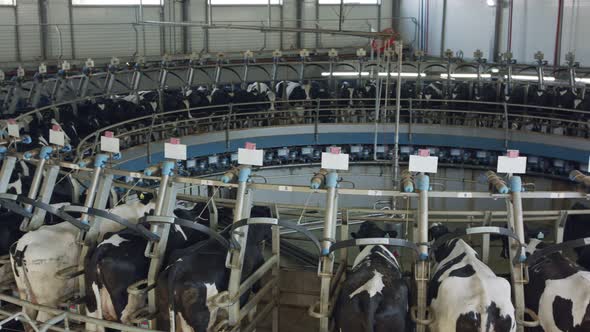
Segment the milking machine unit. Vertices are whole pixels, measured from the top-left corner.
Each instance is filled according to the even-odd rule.
[[[310,56],[310,52],[306,49],[302,49],[299,53],[300,57],[300,68],[298,73],[299,75],[298,80],[301,85],[305,84],[304,83],[305,71],[306,66],[306,62]]]
[[[250,64],[255,62],[254,55],[252,51],[248,50],[244,53],[243,57],[244,68],[242,80],[241,85],[241,89],[245,90],[247,89],[247,85],[249,72],[249,66]]]
[[[189,89],[190,91],[196,75],[196,71],[200,63],[200,58],[198,54],[193,52],[190,56],[189,61],[189,65],[187,70],[186,83],[183,87],[183,96],[187,96]]]
[[[539,51],[535,53],[534,57],[536,61],[536,67],[538,78],[538,91],[544,91],[545,89],[544,68],[547,64],[547,62],[544,58],[544,54],[540,51]]]
[[[271,90],[268,96],[269,96],[270,104],[270,111],[272,111],[276,110],[275,106],[276,98],[276,92],[277,80],[279,65],[280,60],[281,62],[282,52],[279,50],[274,50],[272,56],[273,63],[272,66],[272,73],[270,90]]]
[[[226,260],[226,267],[231,270],[230,278],[228,288],[228,296],[230,300],[230,304],[227,309],[228,313],[228,324],[233,327],[240,325],[240,301],[239,301],[242,278],[242,268],[245,254],[245,250],[248,234],[248,225],[240,228],[240,232],[232,232],[231,236],[239,245],[239,249],[231,249],[228,253]],[[253,191],[247,187],[250,180],[252,171],[250,166],[242,164],[239,168],[231,170],[223,175],[222,182],[227,183],[237,181],[238,184],[236,196],[236,201],[233,213],[233,224],[239,221],[250,217],[253,195]]]
[[[58,103],[64,100],[64,96],[69,88],[68,83],[68,73],[72,67],[68,61],[63,61],[61,64],[61,68],[59,69],[57,74],[57,78],[53,87],[51,95],[51,99],[54,103]]]
[[[505,89],[504,93],[505,97],[505,102],[509,100],[512,93],[512,83],[513,69],[513,65],[517,62],[511,57],[513,56],[511,52],[506,52],[502,54],[502,62],[506,69],[506,74]],[[505,113],[505,126],[507,126],[507,117]],[[505,108],[506,111],[506,105]]]
[[[317,190],[323,186],[327,190],[324,221],[323,234],[321,241],[321,252],[320,265],[318,268],[318,272],[321,282],[320,298],[325,300],[320,301],[319,309],[320,325],[320,332],[329,332],[329,327],[331,310],[329,298],[330,298],[334,265],[334,255],[330,253],[330,249],[336,238],[336,232],[338,208],[338,173],[333,170],[322,169],[311,179],[311,188]]]
[[[565,56],[568,68],[568,72],[569,84],[572,92],[577,95],[576,90],[576,69],[579,67],[580,63],[575,61],[575,54],[572,52],[568,52]]]
[[[451,78],[452,80],[451,72],[452,74],[453,52],[451,49],[447,49],[444,53],[444,56],[447,61],[446,70],[446,76],[444,88],[444,98],[446,99],[450,99],[452,93]]]
[[[131,90],[130,94],[136,97],[132,100],[137,104],[140,102],[139,93],[141,86],[141,81],[144,75],[143,71],[145,64],[145,58],[140,56],[136,58],[136,61],[133,68],[133,73],[131,79]]]
[[[88,89],[95,65],[93,60],[89,57],[86,61],[82,70],[82,74],[83,74],[80,79],[77,90],[77,96],[80,98],[86,97],[88,93]]]
[[[116,75],[120,65],[120,61],[117,57],[112,57],[109,64],[106,77],[105,76],[105,81],[104,90],[105,94],[112,98],[113,97],[113,90],[114,84],[117,79]]]
[[[475,98],[479,100],[480,99],[483,87],[482,76],[483,66],[486,62],[486,60],[483,56],[483,52],[480,51],[482,50],[477,49],[474,53],[474,58],[476,63],[477,69],[477,78]]]
[[[416,79],[416,94],[421,100],[422,96],[422,63],[424,59],[424,55],[425,55],[423,50],[415,50],[414,54],[416,61],[417,78]],[[410,115],[411,117],[411,113],[410,111]]]
[[[358,61],[358,88],[363,88],[364,86],[363,75],[363,71],[364,65],[367,60],[367,56],[366,51],[364,48],[358,48],[356,52],[357,57]]]
[[[213,86],[211,90],[212,91],[219,87],[221,76],[223,69],[223,65],[225,61],[225,54],[220,52],[217,55],[216,60],[215,77]]]
[[[35,74],[33,78],[33,84],[29,92],[28,97],[28,104],[35,108],[39,106],[40,99],[42,95],[42,92],[46,74],[47,74],[47,68],[45,64],[41,63],[38,68],[38,70]]]
[[[16,71],[17,75],[12,79],[13,85],[9,89],[3,104],[4,114],[14,114],[18,107],[21,99],[21,95],[23,91],[23,86],[22,86],[25,81],[25,72],[24,68],[19,66]],[[4,79],[0,80],[4,82]]]
[[[337,89],[336,83],[333,75],[336,64],[338,61],[338,51],[335,49],[331,49],[328,54],[329,58],[329,87],[332,92],[336,91]]]
[[[416,332],[422,332],[426,331],[428,310],[427,307],[427,293],[428,283],[430,276],[428,242],[428,216],[429,212],[428,201],[430,186],[430,179],[428,175],[420,172],[415,178],[416,189],[418,192],[417,232],[414,232],[414,241],[418,246],[419,253],[415,268],[415,276],[417,296],[417,305],[416,309],[412,309],[412,314],[417,323]],[[412,189],[411,183],[407,174],[405,174],[404,190]]]

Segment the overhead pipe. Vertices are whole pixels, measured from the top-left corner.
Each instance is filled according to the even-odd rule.
[[[554,58],[554,68],[556,68],[560,65],[561,47],[562,34],[563,22],[564,0],[558,0],[558,9],[557,16],[556,35],[555,39]]]
[[[513,21],[513,1],[515,0],[509,0],[509,10],[508,27],[507,46],[507,52],[511,52],[512,50],[512,41]]]

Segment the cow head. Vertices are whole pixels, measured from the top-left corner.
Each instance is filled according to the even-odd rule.
[[[154,195],[151,193],[141,193],[139,194],[139,198],[140,202],[144,205],[147,205],[154,199]]]
[[[429,240],[430,241],[434,241],[438,239],[446,234],[450,232],[447,226],[444,225],[440,223],[435,223],[430,227],[428,232]]]
[[[370,221],[367,221],[362,223],[358,231],[359,232],[353,232],[350,234],[352,238],[356,239],[367,238],[396,238],[398,234],[396,230],[386,231],[382,229],[374,222]],[[363,250],[365,246],[360,246],[359,249]]]

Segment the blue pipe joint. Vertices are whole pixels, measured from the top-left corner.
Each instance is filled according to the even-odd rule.
[[[248,182],[249,178],[250,180],[251,172],[251,168],[249,167],[244,167],[239,169],[238,181],[239,183]]]
[[[226,175],[223,175],[221,178],[221,180],[222,182],[227,184],[228,183],[231,181],[230,177]]]
[[[112,154],[112,159],[115,160],[121,160],[122,158],[122,154],[120,153],[114,153],[116,154]]]
[[[330,252],[329,248],[322,248],[321,252],[321,256],[328,256]]]
[[[413,184],[409,184],[405,186],[404,185],[403,191],[406,193],[410,193],[414,192],[414,188]]]
[[[430,256],[426,253],[420,253],[418,257],[419,260],[422,261],[427,261],[429,257]]]
[[[31,136],[27,135],[23,135],[21,141],[21,143],[26,144],[30,144],[32,143],[32,139]]]
[[[48,160],[53,152],[53,148],[49,146],[44,146],[43,148],[42,146],[40,153],[39,152],[39,157],[43,159]]]
[[[8,150],[6,146],[0,146],[0,154],[5,154]]]
[[[72,146],[68,144],[65,145],[65,147],[64,145],[60,151],[66,153],[72,151]]]
[[[162,165],[162,175],[166,175],[171,176],[175,173],[173,173],[175,163],[172,161],[164,161]]]
[[[310,187],[312,189],[316,190],[320,188],[321,184],[321,182],[317,181],[313,181],[315,182],[311,182]]]
[[[109,157],[105,154],[97,154],[94,161],[94,167],[97,168],[103,168],[105,167]]]
[[[422,191],[429,191],[430,189],[430,183],[429,176],[422,173],[421,173],[416,176],[416,182],[417,190]]]
[[[336,188],[338,184],[338,173],[336,172],[329,172],[326,177],[326,187],[329,188]]]
[[[510,177],[510,183],[511,189],[510,187],[511,192],[522,192],[523,190],[521,177],[519,176],[514,176]]]

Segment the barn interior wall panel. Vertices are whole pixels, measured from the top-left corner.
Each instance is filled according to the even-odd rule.
[[[0,6],[0,21],[2,25],[0,29],[0,45],[2,45],[2,52],[0,52],[0,61],[17,61],[17,51],[15,43],[15,37],[16,29],[14,25],[15,21],[14,8],[7,6]]]
[[[565,54],[571,51],[575,52],[576,56],[579,61],[590,62],[590,45],[587,41],[587,32],[590,31],[590,21],[586,18],[590,17],[590,2],[581,0],[565,0],[564,5],[564,14],[563,29],[561,53],[562,54],[561,59],[565,59]],[[587,63],[581,64],[587,66]]]
[[[51,59],[69,59],[73,58],[72,47],[71,29],[68,5],[69,0],[52,0],[47,8],[47,15],[49,24],[48,29],[47,56]]]
[[[40,38],[39,15],[38,3],[37,0],[17,0],[16,14],[20,25],[18,34],[21,56],[21,60],[26,61],[39,60],[42,54],[41,47]],[[14,39],[13,42],[7,45],[16,45]],[[16,38],[14,34],[12,38]]]

